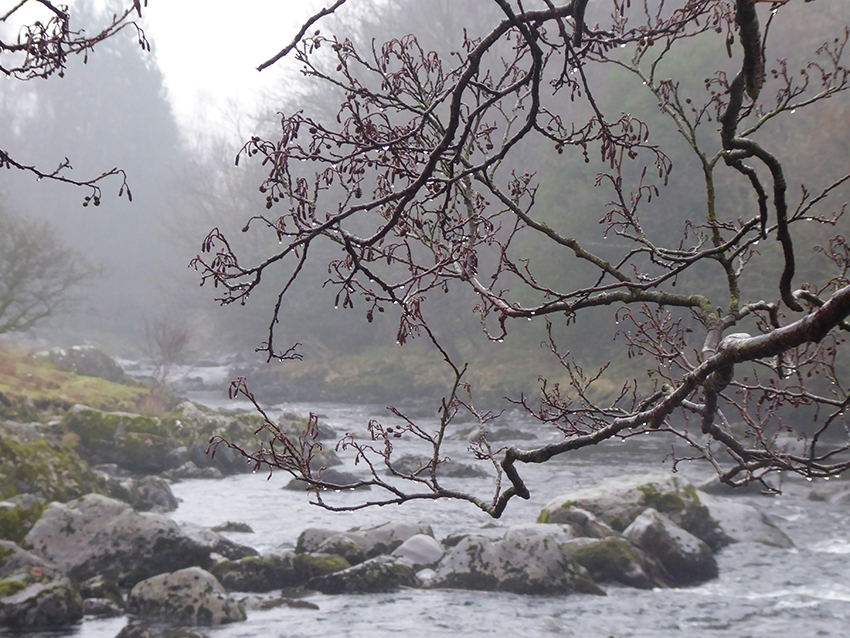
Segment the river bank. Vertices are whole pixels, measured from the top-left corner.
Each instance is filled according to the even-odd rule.
[[[795,544],[784,549],[746,541],[729,545],[716,552],[719,576],[695,587],[638,589],[606,583],[607,597],[580,594],[527,596],[504,592],[449,589],[409,589],[370,595],[354,594],[328,595],[313,591],[300,593],[310,608],[279,606],[266,610],[263,603],[270,595],[232,592],[247,608],[247,621],[202,629],[209,638],[317,636],[338,635],[372,637],[399,633],[480,636],[523,635],[671,637],[687,633],[711,637],[771,637],[780,630],[797,635],[841,635],[850,617],[850,587],[847,583],[850,536],[847,532],[850,513],[846,500],[824,501],[834,486],[791,479],[784,484],[782,497],[767,497],[737,493],[731,500],[752,505],[766,513]],[[283,473],[237,474],[221,478],[177,480],[171,487],[180,504],[168,516],[178,524],[210,528],[232,520],[249,526],[253,531],[222,532],[227,539],[265,554],[293,551],[302,531],[316,527],[344,532],[356,527],[362,529],[390,521],[428,524],[439,541],[464,533],[498,538],[513,526],[533,524],[555,496],[587,488],[612,477],[656,471],[669,472],[665,442],[644,437],[584,451],[522,470],[533,495],[526,501],[514,500],[501,519],[494,520],[461,501],[420,502],[334,514],[310,504],[305,492],[282,489],[291,477]],[[281,404],[267,407],[273,419],[286,412],[315,412],[338,433],[361,431],[371,419],[387,417],[384,407],[346,404]],[[128,621],[126,616],[104,619],[87,616],[79,624],[60,630],[13,633],[28,638],[65,637],[114,638]],[[194,401],[232,412],[248,406],[211,393],[194,393]],[[678,476],[700,486],[712,477],[707,467],[695,463],[681,465]],[[491,477],[463,478],[463,489],[486,497],[492,488]],[[447,452],[455,459],[471,462],[465,438],[450,440]],[[328,494],[335,504],[356,504],[367,498],[361,491]],[[519,414],[505,415],[503,425],[532,430]],[[349,459],[340,469],[354,473],[363,471]],[[417,452],[415,442],[404,452]]]

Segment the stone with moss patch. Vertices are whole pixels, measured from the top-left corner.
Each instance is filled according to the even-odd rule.
[[[652,473],[644,475],[626,475],[605,480],[593,487],[559,496],[548,503],[544,509],[546,521],[550,523],[569,523],[576,507],[592,514],[620,533],[627,527],[647,508],[652,508],[664,514],[681,527],[707,543],[713,549],[717,549],[729,543],[731,539],[723,531],[708,509],[701,501],[696,489],[685,480],[669,474]]]

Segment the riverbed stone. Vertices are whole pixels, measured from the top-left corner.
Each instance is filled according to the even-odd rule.
[[[326,594],[385,593],[396,591],[402,587],[416,587],[418,583],[414,570],[410,564],[399,558],[387,556],[379,556],[344,570],[312,579],[308,583],[308,587]]]
[[[479,478],[487,476],[487,472],[479,467],[451,460],[440,461],[437,471],[438,476],[444,478]],[[432,459],[410,455],[406,455],[392,460],[392,465],[395,472],[408,475],[427,475],[428,470],[423,470]],[[385,473],[389,476],[395,475],[388,469]]]
[[[593,581],[587,570],[574,561],[570,555],[566,545],[574,538],[567,527],[553,524],[530,524],[511,527],[501,540],[477,534],[468,535],[447,552],[436,568],[434,576],[430,580],[430,586],[492,591],[504,591],[523,594],[563,594],[578,593],[605,594]]]
[[[123,607],[117,605],[114,601],[104,598],[87,598],[83,600],[83,609],[84,615],[89,616],[102,617],[104,618],[122,616],[125,612]]]
[[[50,361],[57,369],[85,376],[98,377],[116,383],[127,385],[139,385],[137,381],[128,376],[120,365],[106,353],[97,347],[88,345],[79,345],[68,348],[55,347],[37,352],[33,355],[34,362]]]
[[[44,629],[72,624],[83,618],[83,601],[75,584],[51,563],[9,541],[0,541],[0,627],[16,629]]]
[[[724,533],[719,524],[711,515],[710,509],[702,503],[700,494],[693,485],[675,475],[659,473],[641,475],[626,475],[607,479],[592,487],[561,495],[549,502],[541,513],[538,521],[552,523],[570,523],[574,515],[572,509],[578,508],[589,512],[618,532],[623,532],[646,508],[652,508],[670,518],[674,523],[708,544],[715,551],[733,540]]]
[[[280,555],[265,556],[252,556],[233,561],[224,561],[213,566],[210,571],[228,591],[253,592],[266,592],[289,587],[294,587],[302,584],[302,578],[297,566],[294,552]]]
[[[301,532],[298,538],[295,551],[299,553],[314,553],[318,552],[331,553],[338,553],[334,551],[329,551],[335,548],[348,548],[341,555],[349,553],[355,562],[361,562],[366,558],[366,554],[370,552],[374,544],[364,534],[356,532],[342,532],[335,530],[320,528],[307,528]]]
[[[127,491],[126,501],[137,511],[151,511],[161,513],[170,512],[176,510],[179,504],[177,499],[174,495],[168,482],[164,479],[157,476],[143,476],[145,477],[127,479],[121,482],[121,486]]]
[[[713,518],[717,521],[724,532],[735,542],[755,542],[786,549],[794,546],[793,541],[774,524],[768,516],[752,505],[735,500],[719,498],[708,494],[700,494],[701,500],[709,509]]]
[[[295,561],[296,569],[300,579],[305,582],[311,579],[320,577],[324,575],[342,571],[351,567],[351,565],[344,557],[332,554],[316,553],[297,553]]]
[[[209,543],[184,532],[176,522],[161,514],[135,512],[125,503],[99,495],[91,494],[66,504],[51,503],[26,537],[26,541],[37,555],[53,562],[78,580],[84,580],[101,574],[126,587],[155,574],[195,565],[206,566],[211,564]]]
[[[651,508],[647,508],[623,531],[623,536],[632,543],[656,557],[672,579],[674,585],[685,586],[698,584],[717,577],[718,569],[716,560],[709,546],[701,540],[675,524],[671,519]]]
[[[409,538],[393,551],[391,555],[405,560],[412,565],[417,571],[423,568],[431,567],[437,564],[444,554],[444,550],[441,544],[431,536],[423,534],[418,534]]]
[[[191,567],[171,573],[161,574],[138,582],[133,588],[128,596],[127,607],[128,612],[147,621],[163,623],[173,626],[213,626],[246,620],[246,616],[243,608],[226,590],[212,574],[198,567]]]
[[[564,549],[575,561],[587,569],[594,581],[598,583],[616,583],[641,589],[649,589],[670,585],[670,579],[657,559],[639,549],[620,536],[609,536],[604,538],[577,538],[566,543]]]
[[[163,422],[157,417],[120,412],[105,412],[77,404],[63,418],[62,427],[78,437],[77,452],[91,464],[113,463],[131,471],[146,474],[155,474],[177,467],[180,463],[169,454],[177,445]]]
[[[368,552],[370,557],[391,553],[405,541],[417,534],[422,534],[433,537],[433,531],[430,525],[422,522],[414,523],[402,521],[382,523],[376,526],[365,528],[354,528],[349,531],[363,534],[372,545]]]

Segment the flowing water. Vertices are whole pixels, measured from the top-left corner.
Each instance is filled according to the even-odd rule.
[[[319,606],[319,611],[284,607],[249,611],[246,622],[203,631],[213,638],[303,638],[341,636],[370,638],[394,635],[534,636],[643,638],[692,637],[771,638],[778,634],[805,637],[850,635],[850,505],[808,501],[811,484],[788,480],[780,497],[750,495],[734,496],[763,509],[797,546],[790,551],[747,542],[729,546],[718,554],[720,578],[698,587],[646,591],[606,586],[608,596],[532,596],[451,590],[404,590],[394,594],[329,596],[313,593],[306,599]],[[534,521],[547,502],[558,494],[594,484],[608,476],[670,469],[663,442],[648,439],[614,443],[537,466],[519,468],[533,493],[530,501],[513,500],[501,520],[493,520],[463,502],[419,502],[334,514],[309,504],[304,493],[280,489],[290,478],[286,475],[248,474],[217,480],[187,480],[172,486],[182,503],[172,515],[178,522],[212,526],[228,520],[248,523],[256,533],[229,533],[228,538],[264,551],[293,548],[299,533],[308,526],[343,530],[395,520],[430,522],[438,539],[453,533],[482,530],[495,534],[511,524]],[[311,408],[339,432],[359,430],[374,415],[387,414],[377,407],[321,405]],[[113,638],[126,622],[125,618],[104,620],[88,619],[75,628],[59,632],[19,635],[37,637]],[[459,479],[453,484],[483,496],[491,486],[486,479]],[[329,495],[335,504],[353,504],[371,496],[366,492],[345,492]],[[688,465],[679,471],[698,484],[710,478],[706,468]],[[450,449],[455,460],[467,461],[466,443],[457,439]],[[286,409],[306,413],[311,406],[290,404]],[[362,468],[349,464],[342,469],[361,474]]]

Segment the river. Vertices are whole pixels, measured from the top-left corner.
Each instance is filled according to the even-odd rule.
[[[451,590],[406,590],[386,595],[309,595],[308,600],[319,606],[319,611],[284,607],[268,610],[249,610],[247,622],[204,630],[210,638],[286,638],[416,636],[546,636],[594,638],[661,638],[674,637],[773,638],[778,634],[803,637],[848,635],[850,620],[850,506],[808,500],[812,485],[801,480],[788,480],[781,496],[740,495],[735,497],[761,508],[797,545],[789,551],[746,542],[729,546],[718,554],[720,578],[698,587],[647,591],[607,586],[608,596],[532,596]],[[227,533],[228,538],[264,551],[293,547],[301,530],[310,526],[343,530],[394,520],[430,522],[438,539],[452,533],[483,530],[498,534],[499,528],[534,520],[550,498],[615,475],[671,469],[664,459],[670,441],[647,439],[613,443],[537,466],[520,468],[533,494],[529,501],[513,500],[502,519],[493,520],[463,502],[420,502],[334,514],[309,504],[303,493],[280,489],[290,478],[283,474],[246,474],[218,480],[185,480],[172,486],[181,506],[171,514],[177,522],[211,526],[230,520],[248,523],[256,533]],[[339,432],[358,430],[373,416],[386,416],[386,412],[376,407],[328,405],[291,405],[275,407],[305,413],[312,409]],[[114,638],[127,619],[87,619],[77,627],[61,632],[15,634],[28,637]],[[711,476],[705,467],[693,465],[681,468],[681,473],[699,485]],[[483,496],[490,485],[485,479],[463,479],[456,484]],[[364,492],[331,494],[339,505],[363,500]],[[453,459],[469,461],[464,441],[451,442]],[[362,469],[348,463],[343,469],[362,473]],[[206,395],[205,403],[217,403]]]

